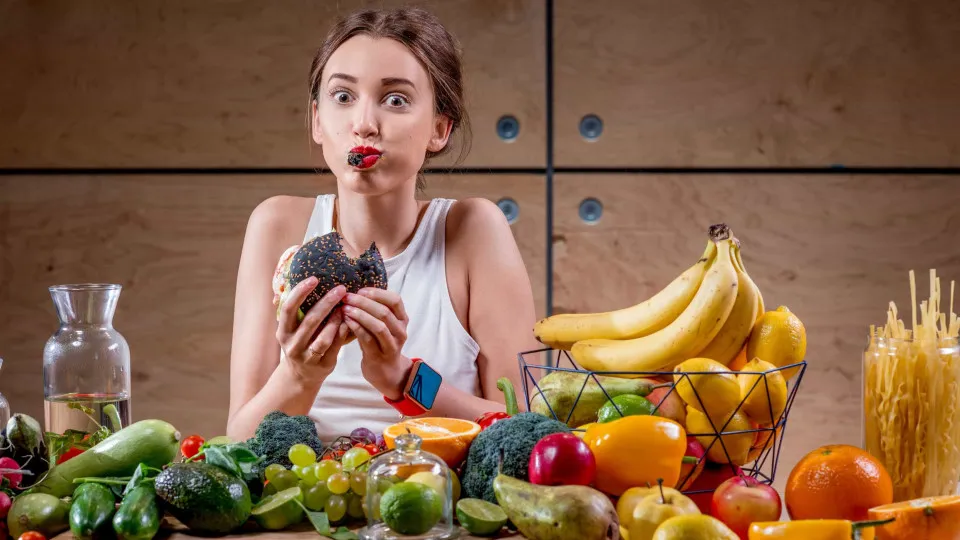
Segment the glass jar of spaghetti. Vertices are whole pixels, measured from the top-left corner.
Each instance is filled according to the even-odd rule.
[[[952,286],[950,313],[940,313],[939,279],[931,272],[931,298],[921,303],[919,314],[913,308],[913,327],[909,331],[897,316],[896,307],[891,301],[886,324],[879,328],[871,327],[868,345],[863,356],[863,448],[880,461],[892,478],[895,502],[924,497],[956,494],[960,478],[960,341],[958,337],[960,322],[952,311]],[[911,271],[911,289],[915,299],[915,282]]]

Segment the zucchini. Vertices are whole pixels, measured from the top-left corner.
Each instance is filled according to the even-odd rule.
[[[113,519],[113,528],[119,540],[151,540],[160,529],[160,514],[156,496],[155,489],[152,484],[148,483],[136,487],[125,495]]]
[[[158,469],[169,463],[177,456],[180,434],[171,424],[161,420],[149,419],[136,422],[112,434],[91,448],[63,463],[53,467],[43,479],[27,491],[34,493],[45,493],[60,497],[70,495],[75,489],[74,480],[78,478],[91,477],[121,477],[133,475],[140,463]]]
[[[115,497],[111,489],[101,484],[93,483],[82,483],[75,490],[69,513],[69,528],[77,540],[91,540],[106,539],[113,536],[112,523],[111,521],[115,510]]]

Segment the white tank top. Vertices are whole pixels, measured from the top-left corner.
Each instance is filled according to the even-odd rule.
[[[388,277],[388,289],[400,293],[408,318],[407,339],[401,353],[410,358],[421,358],[442,375],[444,383],[479,396],[481,392],[476,361],[480,347],[461,324],[453,308],[447,287],[445,257],[445,222],[449,208],[455,201],[448,199],[432,199],[413,237],[404,251],[384,261]],[[386,427],[401,420],[400,414],[384,401],[382,394],[363,378],[361,371],[361,350],[356,339],[340,350],[336,367],[324,382],[308,414],[315,421],[319,437],[327,445],[337,437],[348,435],[354,428],[365,427],[379,434]],[[304,238],[304,242],[332,231],[335,194],[318,195]]]

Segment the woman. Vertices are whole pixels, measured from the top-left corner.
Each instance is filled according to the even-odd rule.
[[[237,439],[251,436],[265,414],[275,410],[312,416],[324,443],[362,426],[379,432],[405,415],[429,415],[473,419],[485,412],[505,409],[495,381],[506,375],[518,388],[521,382],[516,353],[538,347],[532,335],[535,311],[530,282],[510,229],[498,207],[485,199],[421,201],[416,198],[425,161],[448,150],[451,135],[466,129],[460,58],[454,40],[427,11],[409,9],[361,11],[342,19],[328,35],[312,64],[309,86],[311,131],[337,181],[337,193],[310,198],[275,196],[259,204],[249,219],[239,266],[231,360],[231,395],[227,434]],[[296,309],[316,283],[306,279],[291,291],[277,314],[270,283],[279,258],[287,248],[334,229],[340,233],[345,252],[355,258],[374,242],[383,256],[389,278],[388,290],[369,288],[347,295],[341,286],[327,293],[298,324]],[[413,359],[420,359],[443,378],[433,404],[426,410],[404,390],[413,380]],[[364,159],[347,157],[358,151]]]

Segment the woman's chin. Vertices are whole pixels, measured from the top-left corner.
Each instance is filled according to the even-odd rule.
[[[370,170],[347,170],[338,176],[341,186],[355,193],[363,195],[381,195],[395,190],[401,187],[403,181],[397,181],[393,175],[388,175],[381,171],[374,169]]]

